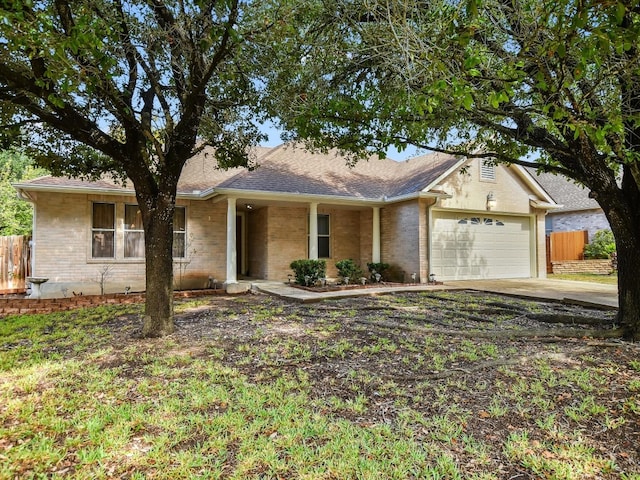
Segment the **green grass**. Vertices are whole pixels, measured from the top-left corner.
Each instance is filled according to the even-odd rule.
[[[585,347],[570,342],[565,346],[462,338],[349,323],[358,313],[352,302],[346,308],[338,321],[334,309],[324,314],[322,306],[304,307],[239,298],[237,303],[224,305],[228,328],[195,338],[189,332],[151,341],[131,337],[139,328],[140,306],[110,306],[49,315],[17,316],[0,319],[0,478],[103,479],[120,478],[153,479],[499,479],[521,474],[530,477],[567,479],[598,478],[638,478],[631,467],[637,455],[622,467],[628,447],[610,444],[617,434],[623,441],[640,421],[640,363],[622,350],[592,349],[586,362]],[[474,366],[530,354],[531,360],[468,373]],[[219,313],[214,301],[185,301],[178,310],[185,313],[205,307]],[[425,296],[401,296],[397,305],[424,305]],[[610,433],[600,441],[592,433],[597,431]],[[394,304],[393,296],[383,298],[380,305]]]
[[[548,274],[548,279],[579,281],[605,284],[612,285],[617,285],[617,275],[613,274],[612,275],[590,274],[585,273],[583,274]]]

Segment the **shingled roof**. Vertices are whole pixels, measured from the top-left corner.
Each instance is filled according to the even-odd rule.
[[[595,199],[589,197],[589,190],[570,179],[562,175],[557,175],[549,173],[537,173],[535,168],[527,167],[527,169],[542,187],[561,207],[554,210],[553,213],[592,210],[601,208]]]
[[[359,199],[378,199],[398,197],[423,191],[462,160],[453,156],[441,154],[426,155],[401,162],[374,156],[367,160],[362,160],[350,168],[344,157],[333,151],[326,154],[314,153],[293,145],[282,145],[274,148],[259,147],[252,151],[253,162],[258,166],[254,169],[234,168],[226,170],[218,169],[213,149],[206,149],[187,161],[180,178],[178,189],[179,194],[196,194],[207,191],[222,189],[252,192],[332,196]],[[62,177],[42,177],[20,186],[66,189],[115,190],[123,189],[108,178],[95,182],[90,182]],[[127,191],[132,191],[129,183]]]

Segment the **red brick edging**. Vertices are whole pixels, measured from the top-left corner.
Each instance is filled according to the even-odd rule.
[[[125,294],[120,293],[116,294],[96,295],[82,295],[64,298],[39,299],[21,298],[0,298],[0,316],[19,314],[49,313],[93,306],[108,304],[123,304],[142,303],[145,299],[145,293],[141,293]],[[174,298],[186,298],[210,295],[217,295],[227,293],[222,289],[205,289],[201,290],[180,291],[174,293]]]

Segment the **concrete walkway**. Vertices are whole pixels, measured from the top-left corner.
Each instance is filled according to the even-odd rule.
[[[252,281],[252,288],[259,291],[302,303],[318,302],[327,299],[343,298],[401,292],[421,291],[474,290],[544,300],[562,301],[608,308],[618,308],[618,297],[617,286],[586,282],[581,282],[562,280],[536,279],[509,279],[507,280],[482,280],[454,281],[446,282],[442,285],[414,285],[369,287],[360,289],[340,290],[325,292],[315,292],[299,289],[280,282],[258,281]]]
[[[407,284],[400,286],[389,287],[384,285],[379,287],[369,286],[365,288],[361,288],[320,292],[310,291],[290,286],[286,283],[265,281],[252,281],[252,288],[259,291],[302,303],[309,303],[318,302],[327,299],[345,298],[363,296],[371,296],[397,292],[428,291],[460,290],[461,287],[445,285],[437,285]]]

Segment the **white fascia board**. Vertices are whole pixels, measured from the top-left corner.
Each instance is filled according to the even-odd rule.
[[[122,189],[97,188],[81,187],[65,187],[54,185],[42,185],[20,184],[13,184],[12,186],[17,190],[23,192],[40,192],[63,193],[95,194],[102,195],[135,195],[135,190],[122,188]]]
[[[540,197],[544,199],[543,203],[547,203],[551,205],[557,205],[553,198],[546,192],[529,172],[523,166],[515,164],[509,165],[515,170],[529,187]],[[562,206],[552,207],[555,208],[559,208]]]
[[[470,159],[466,158],[462,158],[446,171],[432,182],[424,188],[423,187],[422,192],[426,193],[446,179],[449,176],[458,169],[465,163]]]
[[[258,200],[270,200],[279,201],[316,203],[349,205],[360,206],[382,206],[386,201],[381,198],[359,198],[348,196],[340,196],[316,194],[309,194],[290,192],[270,192],[240,189],[222,188],[216,188],[215,193],[232,197],[239,197]]]
[[[87,187],[69,187],[53,185],[44,185],[22,184],[17,183],[11,185],[17,190],[19,195],[28,195],[28,192],[39,192],[85,194],[123,196],[135,196],[135,189],[123,188],[116,189]],[[203,191],[195,190],[192,192],[178,192],[177,198],[184,199],[205,200],[216,195],[215,188],[209,188]]]
[[[537,200],[533,198],[530,198],[529,201],[531,206],[535,208],[549,210],[553,210],[562,208],[564,206],[553,202],[555,203],[546,202]]]
[[[185,192],[177,192],[177,198],[185,199],[202,200],[207,200],[219,194],[213,186],[204,190],[195,190],[189,193]]]
[[[446,199],[448,198],[452,198],[452,195],[446,193],[434,192],[429,192],[421,191],[419,192],[415,192],[408,194],[392,197],[385,197],[383,200],[387,203],[396,203],[404,201],[417,199],[424,198],[434,198],[438,199],[442,198]]]

